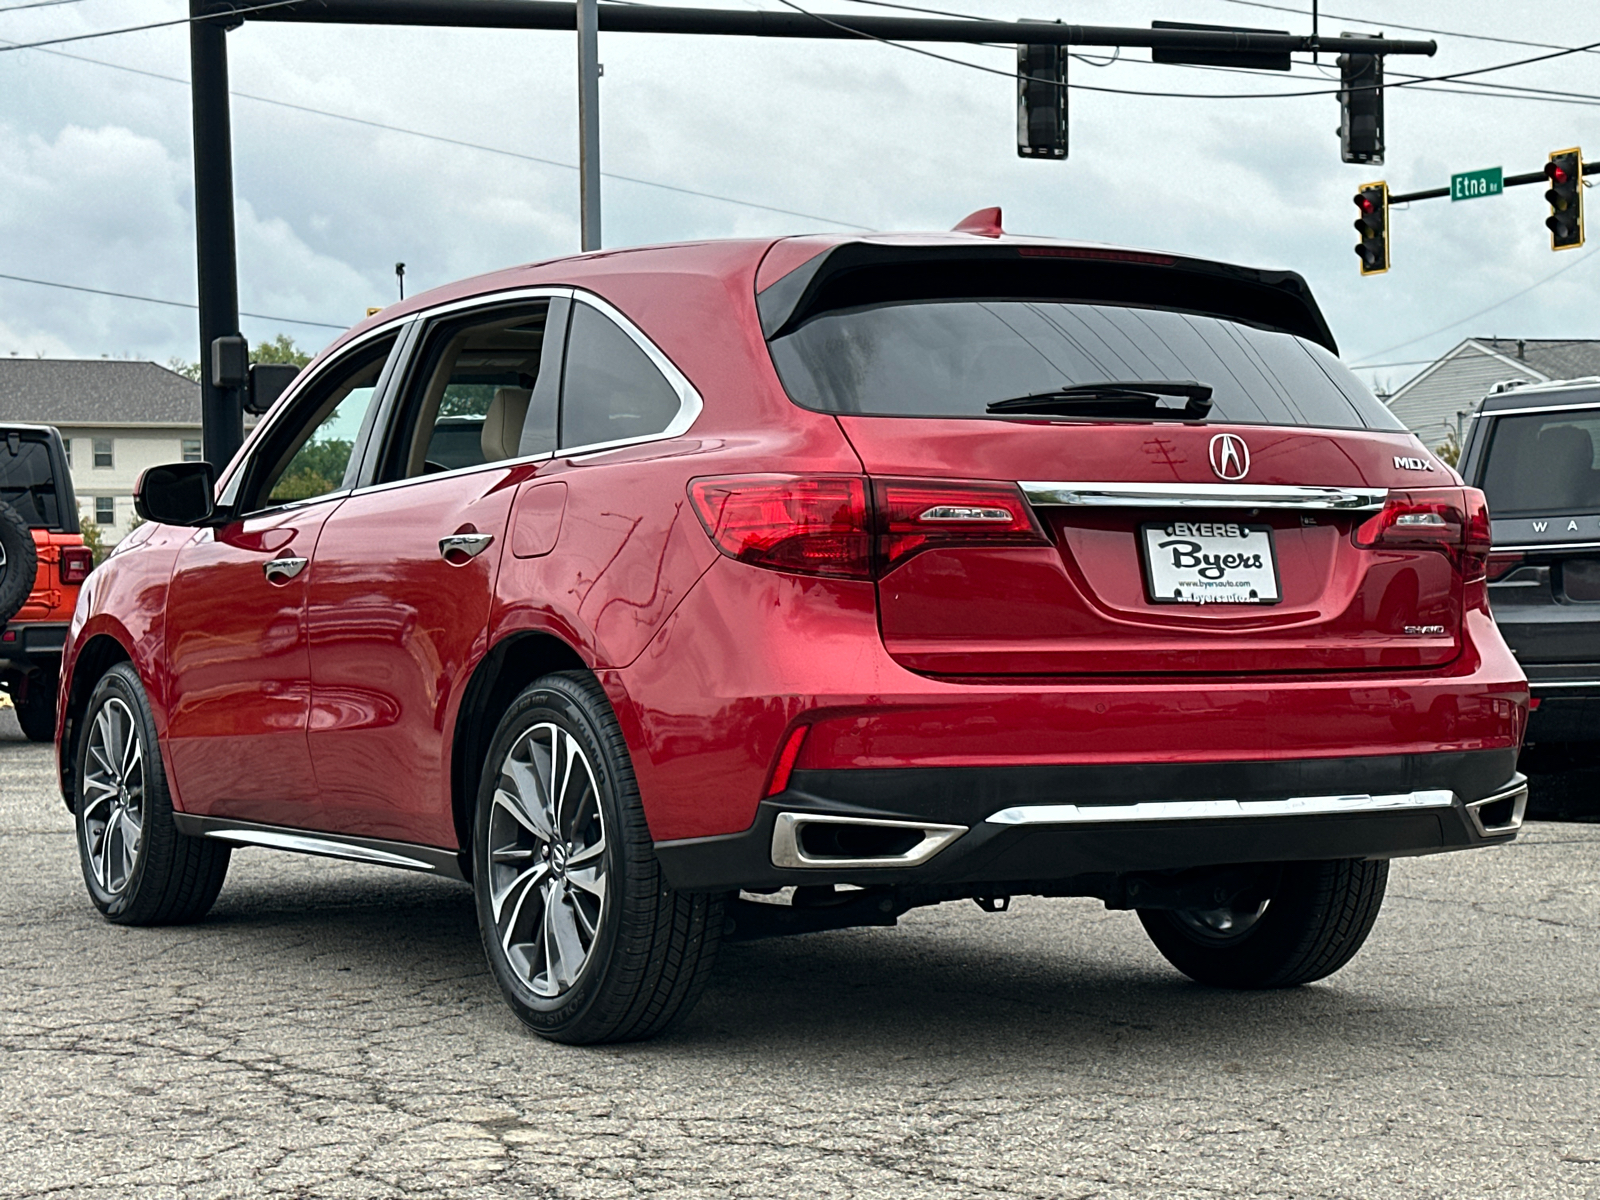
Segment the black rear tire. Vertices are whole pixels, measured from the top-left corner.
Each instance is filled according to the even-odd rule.
[[[74,793],[75,825],[83,874],[92,902],[110,922],[128,925],[166,925],[196,922],[211,908],[225,879],[231,851],[224,843],[186,836],[177,831],[150,707],[137,672],[127,662],[115,664],[97,683],[87,706],[77,748]],[[125,727],[137,744],[120,735],[101,737],[112,726]]]
[[[52,677],[47,679],[34,678],[27,681],[25,698],[15,704],[16,715],[22,731],[28,740],[35,742],[53,742],[56,722],[56,679]]]
[[[0,625],[11,619],[26,603],[34,588],[38,569],[37,551],[29,525],[15,508],[0,501]]]
[[[588,672],[564,672],[545,676],[523,691],[505,711],[489,748],[477,800],[472,847],[474,889],[486,958],[507,1001],[519,1018],[542,1037],[572,1045],[645,1039],[657,1035],[689,1013],[706,984],[718,952],[725,920],[722,896],[673,892],[662,880],[626,744],[603,688]]]
[[[1198,913],[1142,909],[1137,913],[1154,945],[1173,966],[1195,981],[1209,986],[1238,989],[1288,988],[1324,978],[1343,967],[1363,945],[1379,912],[1386,888],[1388,861],[1341,860],[1285,864],[1263,911],[1242,915],[1236,932],[1213,932]]]

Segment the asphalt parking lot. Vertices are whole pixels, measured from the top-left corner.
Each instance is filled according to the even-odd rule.
[[[525,1033],[502,1003],[481,960],[469,892],[438,879],[260,851],[240,851],[212,917],[194,928],[129,931],[102,923],[83,895],[69,819],[53,788],[50,748],[22,743],[10,713],[0,710],[0,905],[0,1197],[615,1197],[654,1194],[756,1197],[1600,1197],[1600,824],[1537,824],[1513,849],[1398,862],[1375,934],[1353,964],[1325,983],[1283,994],[1218,994],[1190,985],[1161,962],[1133,918],[1086,901],[1020,900],[1003,916],[960,905],[912,913],[898,928],[730,946],[702,1004],[680,1030],[654,1043],[596,1049],[558,1048]]]

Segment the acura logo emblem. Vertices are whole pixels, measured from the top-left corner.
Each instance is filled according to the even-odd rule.
[[[1222,479],[1232,481],[1243,479],[1249,471],[1250,459],[1248,447],[1240,437],[1227,433],[1220,433],[1213,436],[1209,446],[1210,463],[1216,475]]]

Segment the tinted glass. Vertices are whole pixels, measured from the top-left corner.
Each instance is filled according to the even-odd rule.
[[[1149,380],[1196,380],[1213,388],[1212,422],[1399,430],[1405,427],[1331,354],[1307,340],[1215,318],[1156,309],[1055,302],[972,299],[879,305],[825,313],[770,343],[773,359],[789,395],[802,406],[828,412],[937,417],[984,416],[987,403],[1084,384]]]
[[[14,442],[9,438],[0,439],[0,500],[12,506],[29,525],[35,528],[58,527],[60,523],[60,511],[48,445],[43,440],[20,436]]]
[[[1482,486],[1494,517],[1522,513],[1600,512],[1600,469],[1595,456],[1600,444],[1600,411],[1557,412],[1498,417],[1490,442]]]
[[[406,437],[406,461],[392,468],[390,477],[412,477],[548,452],[554,450],[561,313],[556,310],[566,302],[542,300],[498,308],[438,324],[429,334],[405,411],[404,423],[415,431]]]
[[[607,317],[587,304],[575,303],[566,353],[566,372],[562,397],[561,446],[575,447],[652,435],[663,431],[677,415],[681,403],[679,395],[635,341]]]

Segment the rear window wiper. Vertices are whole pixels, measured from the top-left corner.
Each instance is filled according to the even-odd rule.
[[[1204,419],[1212,405],[1212,387],[1193,380],[1155,380],[1151,381],[1112,381],[1078,385],[992,402],[985,406],[988,413],[1036,413],[1067,415],[1099,415],[1196,420]],[[1186,401],[1181,409],[1162,403],[1163,397],[1181,397]]]

